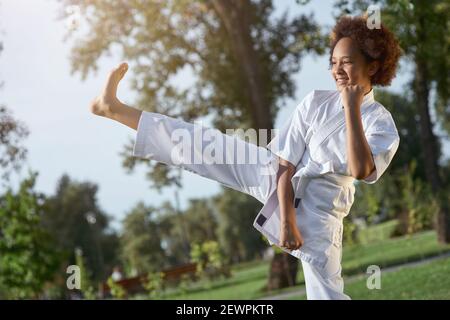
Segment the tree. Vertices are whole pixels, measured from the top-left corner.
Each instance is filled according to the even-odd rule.
[[[25,125],[13,117],[11,111],[4,106],[0,104],[0,171],[3,184],[9,181],[10,174],[14,171],[19,171],[23,162],[26,159],[27,149],[21,145],[21,141],[28,136],[29,132]],[[0,43],[0,54],[3,48],[1,41]],[[2,87],[4,82],[0,82],[0,90]]]
[[[186,221],[184,214],[181,210],[174,208],[170,202],[164,202],[158,209],[158,215],[157,222],[161,237],[161,245],[164,249],[168,266],[176,266],[182,264],[189,263],[189,256],[187,253],[191,251],[190,244],[190,238]]]
[[[81,286],[80,290],[83,298],[88,300],[92,300],[96,298],[94,286],[91,281],[91,274],[89,270],[87,268],[85,264],[82,250],[80,248],[76,248],[75,251],[75,261],[76,265],[80,268],[81,284],[80,282]]]
[[[427,179],[425,168],[425,162],[422,144],[416,142],[420,140],[420,133],[417,129],[420,125],[418,117],[412,116],[415,112],[416,106],[414,102],[413,94],[402,95],[391,93],[385,90],[376,90],[377,101],[380,101],[392,114],[399,129],[400,141],[399,149],[390,166],[381,181],[374,186],[363,185],[360,193],[373,193],[375,202],[371,208],[378,207],[376,220],[392,218],[396,217],[400,219],[400,223],[406,219],[403,218],[405,211],[409,216],[412,211],[410,206],[409,197],[415,197],[422,200],[430,208],[434,208],[428,200],[425,194],[421,193],[419,188],[411,188],[404,181],[408,181],[418,186],[426,183]],[[364,202],[370,203],[370,199],[362,201],[358,201],[358,208],[362,214],[372,211],[368,208],[364,208]],[[392,197],[392,194],[405,195],[401,197]],[[424,215],[426,210],[422,210],[425,212],[417,212]],[[415,210],[423,206],[417,205]],[[353,209],[353,215],[358,214]]]
[[[158,112],[188,121],[212,115],[212,125],[223,131],[227,128],[237,128],[272,129],[275,116],[285,98],[294,96],[296,86],[291,76],[300,69],[300,60],[308,52],[323,53],[324,39],[312,17],[303,15],[288,21],[287,12],[279,19],[269,19],[274,9],[271,0],[257,1],[244,0],[236,1],[200,1],[184,0],[159,2],[153,1],[115,1],[96,0],[87,2],[80,0],[64,0],[62,16],[65,20],[77,15],[87,28],[88,33],[77,38],[80,29],[74,27],[66,37],[76,39],[71,58],[73,72],[80,72],[83,80],[90,71],[96,71],[99,58],[114,49],[118,50],[124,59],[135,65],[132,87],[139,94],[136,104],[146,110]],[[156,187],[166,186],[177,180],[177,175],[164,165],[130,157],[130,144],[124,153],[124,166],[132,170],[137,163],[147,163],[150,167],[149,176]],[[182,90],[173,84],[173,78],[184,72],[192,73],[192,86]]]
[[[36,298],[43,290],[44,284],[52,279],[57,267],[57,251],[51,247],[51,238],[42,227],[41,222],[43,207],[44,195],[33,190],[37,174],[29,171],[29,177],[20,182],[19,191],[15,194],[10,186],[0,197],[0,298]],[[19,171],[26,159],[27,151],[21,141],[28,136],[29,132],[25,125],[12,116],[12,112],[3,105],[0,105],[0,168],[2,187],[6,186],[13,171]],[[4,48],[0,41],[0,53]],[[3,85],[0,81],[0,90]]]
[[[123,231],[120,238],[121,246],[121,255],[124,261],[135,271],[139,274],[158,271],[165,266],[165,254],[161,244],[161,237],[159,228],[154,216],[157,210],[153,207],[147,206],[140,201],[126,216],[123,222]]]
[[[378,101],[392,114],[398,128],[401,143],[393,160],[389,167],[381,179],[374,185],[367,185],[358,181],[358,191],[356,194],[354,204],[351,210],[352,213],[349,218],[362,217],[369,223],[382,221],[383,219],[394,218],[407,209],[406,204],[399,201],[400,197],[392,197],[392,194],[403,194],[403,186],[398,178],[405,175],[409,176],[410,171],[411,159],[416,159],[419,170],[415,170],[410,178],[419,183],[427,180],[424,169],[423,151],[421,144],[417,144],[420,138],[420,134],[417,130],[420,121],[415,117],[411,116],[415,111],[415,105],[411,96],[406,96],[393,93],[386,90],[376,90],[375,94]]]
[[[228,266],[218,243],[215,241],[208,240],[201,243],[194,243],[191,250],[190,254],[192,262],[196,263],[197,268],[196,273],[199,278],[207,278],[208,280],[212,280],[217,278],[221,276],[229,277],[231,274]]]
[[[37,173],[30,173],[29,177],[21,182],[19,190],[15,195],[10,188],[0,199],[0,297],[8,299],[26,299],[37,298],[42,291],[45,283],[52,280],[58,267],[58,251],[53,245],[53,240],[42,226],[41,221],[44,211],[44,195],[33,190]]]
[[[414,177],[425,181],[427,180],[426,174],[424,169],[425,167],[424,153],[422,144],[417,143],[420,139],[420,132],[416,129],[420,126],[418,117],[412,116],[415,112],[416,106],[414,99],[411,93],[401,95],[384,90],[376,89],[375,92],[376,100],[380,102],[392,115],[398,128],[401,143],[393,160],[388,169],[388,172],[395,172],[399,170],[405,170],[410,164],[411,158],[417,159],[417,168]]]
[[[220,222],[217,230],[220,243],[223,248],[226,255],[233,263],[249,260],[262,256],[262,251],[267,248],[267,243],[263,242],[261,234],[256,229],[250,230],[256,216],[262,206],[260,202],[255,199],[233,190],[224,188],[222,192],[214,198],[220,218]]]
[[[169,203],[165,203],[159,210],[159,217],[157,221],[161,235],[161,240],[165,250],[170,265],[176,265],[182,263],[190,263],[190,258],[189,253],[192,249],[192,244],[197,243],[203,243],[209,241],[217,241],[217,226],[221,222],[214,209],[214,205],[209,199],[191,199],[187,209],[181,212],[174,209]]]
[[[133,87],[140,94],[136,105],[143,106],[148,111],[155,111],[175,117],[181,117],[187,121],[211,115],[213,126],[223,131],[228,128],[272,129],[275,116],[286,97],[293,97],[296,88],[292,75],[300,69],[301,58],[308,53],[323,53],[324,38],[312,16],[300,15],[288,22],[287,11],[279,19],[271,18],[274,8],[271,0],[223,0],[207,1],[201,0],[153,1],[95,0],[87,2],[80,0],[64,0],[62,18],[74,17],[74,12],[84,19],[88,34],[76,42],[71,57],[73,72],[80,72],[83,78],[92,70],[96,70],[98,59],[114,48],[120,50],[123,58],[135,65]],[[164,165],[145,160],[130,157],[132,145],[128,145],[123,154],[124,160],[123,165],[131,172],[139,162],[149,165],[149,177],[157,189],[179,181],[171,169]],[[173,85],[172,79],[181,71],[191,71],[196,77],[189,88],[180,89]],[[78,29],[74,28],[67,37],[76,37]],[[258,142],[264,146],[269,140],[267,136]],[[303,4],[309,1],[296,1]]]
[[[189,238],[190,243],[198,243],[208,241],[212,241],[217,240],[216,230],[217,226],[217,220],[218,218],[215,214],[211,201],[204,199],[190,199],[188,208],[186,210],[183,214],[185,218],[185,221]]]
[[[26,158],[27,150],[22,146],[20,141],[27,137],[29,133],[25,125],[13,118],[11,111],[4,106],[0,106],[0,169],[2,173],[1,177],[5,182],[9,181],[10,174],[14,171],[19,171],[23,162]]]
[[[440,242],[450,243],[450,220],[448,186],[448,176],[442,176],[439,167],[439,160],[441,152],[437,137],[433,130],[434,126],[430,116],[430,99],[432,92],[436,94],[435,110],[438,117],[438,121],[445,130],[450,134],[450,116],[449,99],[450,75],[449,71],[450,61],[450,40],[448,36],[450,23],[450,3],[446,1],[433,0],[429,1],[421,0],[403,0],[399,1],[387,0],[369,1],[360,0],[354,1],[347,1],[339,0],[336,5],[342,13],[366,10],[369,4],[380,4],[382,8],[382,21],[395,32],[408,59],[414,66],[410,88],[412,90],[416,107],[416,113],[419,118],[420,142],[423,148],[426,177],[433,191],[438,197],[440,204],[437,229]]]
[[[118,236],[108,229],[109,221],[109,217],[98,207],[97,203],[96,194],[98,190],[98,186],[89,182],[82,182],[72,181],[69,176],[64,174],[58,182],[55,194],[48,198],[45,205],[46,209],[43,219],[43,223],[46,228],[55,239],[55,246],[61,250],[64,254],[65,263],[70,264],[75,263],[75,257],[74,253],[76,248],[80,248],[83,253],[83,258],[87,269],[92,271],[92,281],[102,281],[106,280],[108,275],[118,261]]]

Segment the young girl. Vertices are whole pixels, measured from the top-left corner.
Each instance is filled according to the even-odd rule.
[[[315,90],[308,94],[297,107],[292,116],[266,148],[247,143],[240,139],[214,131],[214,145],[224,150],[226,161],[219,163],[212,161],[192,161],[189,155],[202,153],[208,145],[206,139],[202,139],[181,156],[179,140],[180,136],[198,141],[195,125],[160,114],[142,111],[128,106],[119,101],[116,94],[118,84],[129,68],[124,62],[110,73],[103,91],[91,104],[91,110],[94,114],[115,120],[137,131],[133,156],[151,159],[171,165],[176,165],[250,195],[261,201],[265,206],[255,221],[255,227],[266,235],[277,234],[271,240],[284,250],[301,259],[308,299],[350,299],[345,293],[341,273],[342,243],[342,220],[349,212],[353,202],[355,189],[353,183],[355,179],[371,184],[376,182],[387,168],[398,148],[399,136],[390,112],[374,99],[372,85],[388,86],[394,77],[401,51],[397,41],[391,32],[382,25],[380,29],[368,29],[365,17],[343,17],[338,21],[331,34],[330,57],[331,75],[336,82],[337,90]],[[254,164],[244,164],[236,161],[236,148],[267,160]],[[275,169],[275,174],[267,174],[270,168]],[[269,215],[276,211],[277,215]]]

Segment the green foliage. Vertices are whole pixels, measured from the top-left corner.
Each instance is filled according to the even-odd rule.
[[[81,249],[77,248],[75,251],[75,261],[76,265],[80,268],[81,282],[81,286],[80,290],[82,293],[84,298],[88,300],[93,300],[97,297],[96,296],[95,290],[90,279],[91,277],[90,273],[86,266],[85,261],[84,263],[83,253]]]
[[[356,238],[357,231],[357,227],[355,223],[349,218],[345,218],[344,220],[343,218],[343,237],[342,241],[347,245],[352,245],[358,242]]]
[[[191,279],[189,275],[185,274],[184,273],[181,277],[181,279],[178,285],[178,291],[182,296],[186,294],[187,294],[189,288],[191,283]]]
[[[158,208],[148,207],[140,203],[127,215],[123,222],[123,232],[121,238],[122,256],[128,269],[133,269],[140,273],[155,272],[169,266],[175,266],[189,262],[190,242],[199,243],[216,240],[217,218],[209,199],[191,199],[188,208],[183,211],[177,211],[168,201]]]
[[[410,116],[415,112],[416,105],[411,99],[382,90],[377,90],[377,99],[391,111],[398,125],[401,142],[399,149],[392,163],[381,179],[374,185],[367,185],[361,182],[357,189],[356,199],[351,211],[351,217],[364,217],[369,224],[387,219],[400,218],[400,223],[395,234],[405,234],[431,228],[435,214],[439,207],[435,195],[431,194],[428,184],[424,183],[426,179],[424,158],[422,146],[416,142],[421,139],[417,129],[419,125],[418,118]]]
[[[163,295],[164,287],[163,289],[164,273],[162,272],[155,272],[151,273],[148,273],[145,280],[143,282],[144,289],[146,290],[150,299],[158,299],[162,297]]]
[[[118,239],[117,235],[109,230],[109,216],[100,209],[97,203],[97,197],[98,185],[88,182],[78,182],[73,180],[67,175],[63,175],[59,180],[54,195],[46,199],[45,206],[45,212],[42,218],[43,225],[55,240],[54,246],[63,253],[63,258],[67,265],[73,264],[75,258],[74,253],[76,248],[80,248],[83,253],[83,258],[87,269],[91,271],[92,282],[98,282],[106,280],[107,276],[107,271],[112,269],[118,262]]]
[[[190,199],[188,208],[183,214],[184,223],[186,224],[186,229],[189,243],[198,243],[208,241],[213,241],[217,240],[216,230],[218,225],[218,218],[213,209],[211,201],[208,199]]]
[[[21,141],[29,135],[29,132],[25,125],[17,120],[13,118],[11,111],[4,106],[0,105],[0,164],[1,182],[8,182],[12,171],[19,171],[25,159],[26,159],[27,151],[25,147],[21,145]],[[1,50],[1,42],[0,44],[0,52]],[[1,81],[0,83],[0,89],[1,87]]]
[[[229,269],[225,262],[224,257],[220,250],[219,244],[215,241],[208,241],[198,244],[193,244],[191,251],[191,261],[197,264],[197,275],[201,278],[206,278],[210,280],[214,279],[222,275],[229,276]]]
[[[365,11],[370,4],[380,4],[382,23],[395,33],[405,54],[415,66],[414,71],[416,71],[419,64],[426,70],[427,88],[422,88],[429,94],[434,86],[436,90],[436,98],[435,103],[437,118],[443,129],[450,133],[450,112],[448,106],[450,95],[449,91],[450,75],[448,71],[450,67],[450,39],[449,35],[450,19],[450,5],[448,1],[436,0],[421,1],[411,0],[340,0],[336,2],[336,6],[341,13],[359,14]]]
[[[111,295],[114,299],[124,299],[126,296],[126,290],[119,284],[115,282],[112,278],[113,277],[109,277],[107,280],[107,285],[109,286]]]
[[[226,128],[273,128],[273,123],[282,101],[295,95],[296,86],[293,75],[300,69],[301,59],[308,53],[323,53],[326,40],[313,16],[301,15],[288,19],[288,11],[280,18],[274,18],[273,1],[242,1],[242,6],[233,6],[220,12],[217,3],[210,1],[194,0],[147,2],[134,1],[74,0],[62,0],[63,9],[79,8],[79,16],[71,10],[62,10],[62,19],[78,19],[67,36],[75,41],[71,54],[72,70],[85,78],[89,72],[96,70],[101,57],[117,49],[123,60],[129,61],[133,70],[132,89],[139,93],[136,105],[147,106],[147,111],[157,112],[189,121],[212,115],[212,125],[222,131]],[[124,167],[131,171],[139,164],[146,164],[149,169],[148,176],[153,186],[159,189],[180,181],[173,169],[165,165],[130,156],[131,142],[122,154]],[[171,80],[181,72],[194,73],[194,82],[187,88],[180,88]],[[254,76],[246,72],[250,68],[258,73],[257,89],[251,85]],[[226,23],[237,16],[247,17],[240,23]],[[249,62],[247,55],[235,48],[245,48],[252,57]],[[253,96],[262,101],[261,106],[249,99]],[[77,26],[83,26],[84,35]]]
[[[267,242],[261,239],[261,234],[252,227],[255,218],[262,206],[259,201],[247,195],[228,188],[223,188],[220,194],[215,197],[214,201],[216,205],[220,221],[217,232],[220,245],[227,257],[234,263],[261,257],[265,249],[267,249]]]
[[[131,269],[135,270],[139,273],[150,272],[159,270],[164,267],[165,259],[165,254],[161,244],[161,232],[154,216],[157,210],[153,207],[147,207],[140,201],[126,216],[123,222],[123,231],[120,239],[121,247],[121,255],[125,263],[129,265]]]
[[[401,196],[399,200],[403,207],[400,216],[400,223],[396,233],[405,234],[411,234],[423,230],[432,228],[437,213],[439,209],[439,203],[435,196],[433,195],[429,186],[420,180],[412,179],[418,163],[413,159],[408,171],[399,177]]]
[[[216,231],[218,224],[218,218],[210,199],[190,199],[187,210],[176,210],[171,204],[167,203],[163,204],[158,210],[159,215],[157,222],[161,237],[161,241],[164,245],[165,253],[167,260],[171,266],[187,263],[189,262],[189,256],[187,253],[191,251],[190,243],[200,243],[206,241],[217,239]]]
[[[411,158],[415,159],[417,164],[414,171],[405,175],[411,175],[410,179],[417,180],[426,180],[424,159],[422,146],[416,142],[420,140],[420,135],[416,128],[419,126],[418,118],[410,116],[416,112],[416,105],[411,97],[401,95],[389,92],[385,90],[376,90],[377,101],[381,102],[392,114],[399,129],[400,140],[401,142],[398,150],[390,166],[377,183],[370,185],[360,182],[358,182],[357,190],[354,204],[351,210],[351,217],[357,217],[364,218],[369,224],[395,218],[402,211],[404,206],[401,201],[401,198],[392,195],[398,195],[403,193],[402,186],[403,184],[398,177],[406,174],[404,169],[410,167]]]
[[[279,246],[273,245],[272,244],[273,251],[274,249],[274,254],[280,254],[284,252]]]
[[[389,233],[395,225],[394,220],[382,225],[372,226],[364,230],[370,234],[367,238],[373,239],[372,243],[361,244],[350,246],[344,246],[343,259],[343,271],[344,277],[352,275],[364,274],[368,266],[374,264],[379,265],[382,269],[385,268],[442,254],[450,251],[450,245],[443,246],[438,243],[435,231],[420,232],[410,236],[389,238]],[[233,266],[233,276],[227,279],[214,281],[208,289],[194,287],[186,294],[174,293],[165,297],[167,299],[257,299],[267,294],[266,292],[261,290],[267,281],[267,275],[269,271],[269,264],[265,261],[255,261],[251,263],[247,262]],[[303,274],[299,271],[297,280],[298,286],[292,290],[304,290],[304,281]],[[387,230],[378,230],[380,227]]]
[[[356,242],[355,240],[353,244],[367,245],[369,244],[387,240],[393,236],[394,232],[398,226],[399,222],[396,218],[388,221],[367,227],[358,229]]]
[[[387,172],[375,185],[369,185],[362,183],[358,186],[355,201],[352,207],[349,219],[362,218],[370,225],[394,218],[399,219],[399,223],[393,235],[398,235],[411,234],[420,231],[432,228],[436,218],[436,214],[439,210],[439,203],[437,198],[431,191],[430,187],[420,179],[416,178],[417,162],[414,158],[404,170],[398,170],[393,173]],[[359,238],[358,233],[363,231],[356,225],[356,234],[354,234],[353,242],[357,243]],[[344,238],[348,241],[347,232],[350,233],[347,226],[344,226]],[[350,226],[351,232],[355,232],[354,228]]]
[[[368,185],[359,181],[356,187],[355,199],[350,212],[350,216],[346,219],[362,218],[366,223],[371,224],[380,220],[381,215],[389,210],[390,203],[387,202],[390,196],[390,189],[383,188],[391,181],[390,177],[386,175],[381,178],[378,182],[372,185]]]
[[[391,113],[397,127],[400,138],[400,144],[396,154],[389,167],[388,171],[385,175],[398,170],[403,170],[404,167],[408,166],[412,158],[416,159],[417,165],[414,178],[419,178],[426,181],[425,165],[423,154],[423,146],[418,142],[421,138],[420,130],[418,130],[420,125],[419,121],[419,117],[415,116],[417,109],[417,103],[413,98],[411,92],[407,91],[401,94],[393,93],[386,90],[376,89],[375,93],[376,99]]]
[[[57,250],[55,250],[50,235],[42,228],[41,221],[43,210],[44,195],[38,193],[33,190],[35,184],[37,173],[30,173],[30,177],[21,182],[19,190],[16,194],[10,189],[0,198],[0,287],[3,291],[0,295],[4,298],[21,299],[37,298],[42,291],[45,283],[52,280],[58,267]]]

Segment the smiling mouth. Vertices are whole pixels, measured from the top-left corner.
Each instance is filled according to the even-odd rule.
[[[346,82],[350,79],[346,78],[337,78],[335,79],[338,84],[341,84]]]

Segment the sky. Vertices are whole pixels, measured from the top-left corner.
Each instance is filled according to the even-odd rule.
[[[101,58],[97,73],[82,81],[79,74],[71,75],[69,56],[72,44],[63,40],[66,30],[66,23],[56,18],[61,5],[55,0],[0,0],[0,40],[5,48],[0,55],[0,81],[4,81],[4,86],[0,91],[0,104],[6,105],[17,119],[26,124],[31,133],[24,143],[28,151],[28,158],[24,169],[12,182],[25,178],[28,168],[39,172],[36,189],[49,195],[54,193],[58,179],[65,173],[75,180],[96,183],[99,187],[97,198],[100,208],[112,217],[113,227],[117,229],[125,215],[139,200],[156,207],[166,200],[172,201],[175,188],[166,188],[161,194],[149,188],[149,183],[145,178],[145,168],[140,167],[131,175],[126,173],[122,166],[119,154],[127,142],[135,139],[135,131],[113,121],[92,115],[89,111],[89,103],[100,91],[108,71],[121,61],[119,56]],[[302,98],[312,89],[336,89],[329,74],[327,56],[317,57],[308,56],[302,62],[302,70],[293,76],[297,86],[296,98],[290,99],[277,116],[275,128],[284,123]],[[214,195],[221,190],[220,184],[184,171],[183,178],[183,187],[179,192],[181,208],[186,208],[189,199]],[[301,12],[313,12],[321,25],[329,26],[333,25],[332,0],[315,1],[303,8],[296,6],[294,0],[275,1],[277,15],[289,7],[290,17]],[[132,76],[128,73],[119,87],[118,95],[121,100],[131,105],[136,94],[129,87]],[[392,91],[400,92],[408,77],[406,70],[397,76],[390,87]]]

